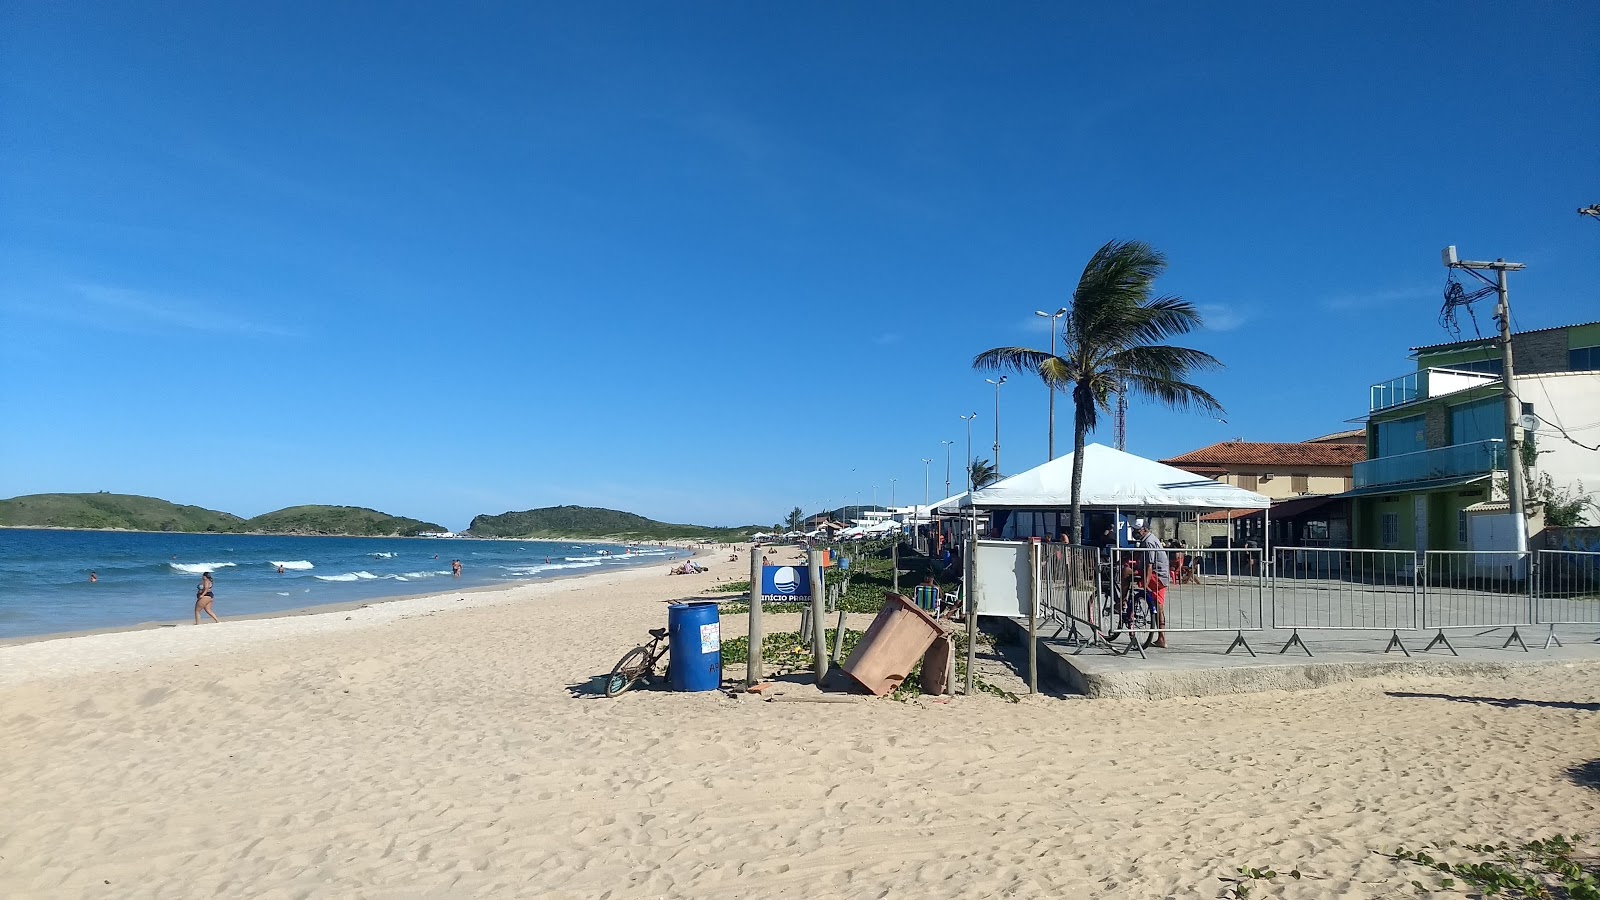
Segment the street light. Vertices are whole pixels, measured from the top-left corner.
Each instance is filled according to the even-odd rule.
[[[872,491],[872,504],[876,509],[878,505],[877,502],[877,493],[878,485],[875,484],[871,485]]]
[[[978,415],[975,411],[973,414],[960,416],[967,426],[967,465],[965,466],[967,474],[969,500],[973,490],[971,444],[971,430],[972,422]]]
[[[997,380],[985,379],[986,383],[993,385],[995,389],[995,413],[994,418],[995,432],[993,448],[994,459],[993,463],[994,473],[998,479],[1001,471],[1000,460],[1000,455],[999,394],[999,387],[1007,382],[1007,376],[1003,375]]]
[[[945,440],[940,442],[946,447],[947,455],[947,459],[945,483],[945,493],[948,498],[951,494],[951,474],[950,451],[955,441],[949,440]]]
[[[926,458],[921,459],[925,466],[924,491],[924,506],[929,505],[929,472],[932,459]]]
[[[890,508],[891,510],[895,508],[895,488],[898,478],[891,478],[890,488],[891,494]]]
[[[1054,396],[1056,389],[1053,384],[1047,384],[1049,395],[1049,414],[1048,447],[1049,459],[1054,460]],[[1056,341],[1058,329],[1055,321],[1068,313],[1068,309],[1064,307],[1059,309],[1054,314],[1036,310],[1034,315],[1051,319],[1051,357],[1056,356]]]

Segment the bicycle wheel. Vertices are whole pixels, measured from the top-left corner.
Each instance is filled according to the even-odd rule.
[[[605,693],[607,697],[615,697],[628,689],[653,668],[649,663],[649,656],[645,647],[640,646],[634,648],[622,657],[607,678]]]

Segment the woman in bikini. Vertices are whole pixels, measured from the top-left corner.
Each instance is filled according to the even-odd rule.
[[[202,611],[215,622],[220,623],[220,619],[211,611],[214,600],[212,576],[210,572],[204,572],[200,583],[197,587],[197,595],[195,607],[195,624],[199,625]]]

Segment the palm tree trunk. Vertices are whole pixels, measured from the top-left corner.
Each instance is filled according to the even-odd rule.
[[[1086,544],[1082,531],[1081,494],[1084,465],[1084,449],[1088,429],[1082,405],[1083,401],[1075,390],[1074,441],[1072,471],[1070,489],[1070,520],[1069,525],[1072,544],[1081,545]]]

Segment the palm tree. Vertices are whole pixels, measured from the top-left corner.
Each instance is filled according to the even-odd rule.
[[[970,463],[970,477],[974,489],[980,489],[1000,480],[1000,474],[988,460],[975,458]]]
[[[998,347],[976,355],[974,369],[1037,374],[1049,388],[1070,390],[1075,407],[1070,529],[1075,543],[1080,539],[1083,452],[1087,434],[1097,426],[1099,413],[1110,412],[1110,397],[1120,390],[1178,409],[1193,408],[1219,416],[1224,410],[1211,394],[1187,380],[1193,371],[1221,369],[1222,364],[1209,353],[1160,343],[1173,336],[1190,332],[1202,326],[1202,317],[1193,304],[1175,296],[1153,296],[1153,284],[1167,266],[1163,254],[1141,241],[1113,241],[1097,250],[1083,270],[1062,325],[1064,342],[1060,356],[1021,347]]]

